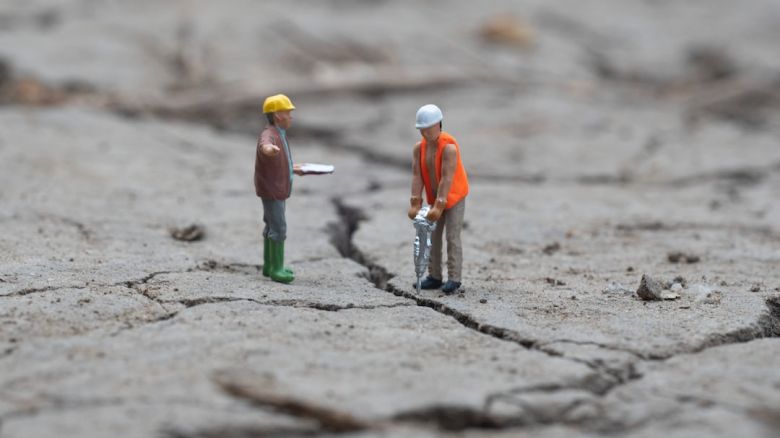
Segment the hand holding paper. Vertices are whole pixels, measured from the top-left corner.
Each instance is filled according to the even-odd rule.
[[[316,175],[321,174],[330,174],[335,171],[335,167],[332,165],[321,164],[311,163],[304,163],[302,164],[296,164],[294,167],[294,171],[296,175],[305,175],[312,174]]]

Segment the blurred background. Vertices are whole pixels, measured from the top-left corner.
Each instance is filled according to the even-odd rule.
[[[745,147],[745,136],[756,135],[750,142],[775,141],[780,132],[780,59],[776,53],[780,38],[780,6],[775,0],[754,0],[738,4],[728,1],[495,1],[487,2],[347,0],[297,1],[85,1],[5,0],[0,6],[0,102],[9,105],[83,105],[102,108],[130,117],[157,117],[187,120],[225,130],[255,136],[262,98],[283,91],[297,103],[296,145],[324,144],[361,153],[369,161],[407,166],[409,145],[417,138],[410,121],[421,104],[436,103],[444,109],[447,128],[461,141],[470,172],[478,176],[526,181],[567,180],[587,182],[684,180],[693,167],[714,172],[726,164],[737,168],[764,154],[762,147]]]

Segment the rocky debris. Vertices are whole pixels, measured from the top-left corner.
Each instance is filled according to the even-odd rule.
[[[623,295],[627,296],[632,295],[636,292],[634,290],[630,289],[619,283],[615,282],[611,282],[602,292],[606,294]]]
[[[629,232],[636,231],[661,231],[669,228],[668,226],[661,221],[642,221],[644,222],[632,223],[626,223],[618,224],[615,228],[619,231]]]
[[[710,292],[701,300],[702,303],[715,305],[720,304],[722,299],[723,295],[720,291],[715,290]]]
[[[667,254],[667,260],[672,263],[686,263],[691,264],[700,262],[700,257],[697,255],[678,251],[674,251]]]
[[[203,239],[206,234],[204,226],[197,224],[193,224],[183,227],[173,227],[169,230],[170,236],[176,240],[190,242],[199,241]]]
[[[756,130],[769,129],[777,129],[777,124],[780,119],[777,114],[780,103],[780,78],[758,79],[746,79],[736,78],[732,80],[719,83],[716,89],[703,94],[694,100],[688,112],[689,121],[697,121],[703,115],[731,122],[746,129]]]
[[[687,280],[683,277],[678,275],[676,277],[666,284],[666,289],[671,289],[676,284],[678,284],[684,288],[685,288],[689,285],[688,284]]]
[[[663,291],[663,288],[661,284],[646,274],[642,276],[639,287],[636,291],[636,295],[640,298],[644,300],[660,300],[662,299],[661,295]]]
[[[551,255],[561,250],[561,246],[559,242],[554,242],[552,243],[547,245],[543,247],[542,252],[547,255]]]
[[[680,294],[677,292],[664,289],[662,283],[650,277],[646,274],[644,274],[640,282],[640,284],[636,292],[636,295],[643,300],[647,301],[666,300],[672,300],[680,298]]]
[[[722,48],[710,46],[696,46],[688,49],[687,60],[692,72],[692,76],[702,81],[713,81],[727,79],[736,75],[739,70],[736,62],[730,54]]]
[[[722,292],[719,291],[710,286],[703,284],[695,284],[688,288],[687,292],[693,297],[695,302],[706,304],[720,304],[723,296]]]
[[[546,277],[545,279],[546,283],[552,286],[565,286],[566,284],[564,281],[550,277]]]
[[[662,294],[662,299],[665,300],[673,300],[680,299],[681,295],[677,292],[673,291],[664,291]]]

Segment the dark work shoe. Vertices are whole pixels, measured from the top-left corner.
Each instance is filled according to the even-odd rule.
[[[437,289],[441,287],[443,283],[441,279],[437,279],[429,275],[421,283],[421,289]],[[412,286],[416,288],[416,283]]]
[[[448,280],[442,289],[443,292],[449,294],[454,292],[460,288],[461,284],[461,282],[451,281],[453,280]]]

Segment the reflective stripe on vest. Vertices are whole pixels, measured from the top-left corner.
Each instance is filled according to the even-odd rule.
[[[462,163],[459,147],[454,137],[445,132],[441,132],[438,139],[438,144],[435,159],[435,168],[437,181],[441,182],[441,175],[442,157],[445,146],[452,143],[455,146],[457,154],[457,163],[451,187],[447,197],[446,209],[450,208],[467,196],[469,187],[467,175]],[[433,205],[435,201],[425,158],[427,142],[423,136],[420,148],[420,167],[425,188],[427,201],[429,205]]]

